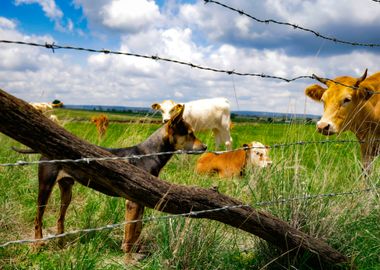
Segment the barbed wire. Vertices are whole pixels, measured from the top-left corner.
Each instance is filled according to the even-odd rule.
[[[132,53],[116,51],[101,49],[102,50],[88,48],[69,46],[64,46],[58,45],[54,43],[44,43],[46,44],[28,42],[18,41],[4,40],[0,40],[1,43],[17,44],[22,45],[26,45],[46,48],[54,51],[58,49],[78,50],[81,51],[94,52],[107,54],[122,55],[148,59],[159,61],[170,62],[182,65],[190,66],[190,67],[214,72],[232,74],[240,76],[248,76],[266,78],[282,80],[288,82],[295,81],[301,79],[316,79],[311,76],[304,75],[291,78],[286,78],[278,76],[265,74],[261,73],[246,73],[240,72],[233,70],[226,70],[214,68],[198,65],[192,63],[179,60],[162,57],[155,55],[147,55]]]
[[[380,3],[380,0],[371,0],[374,2]]]
[[[28,239],[14,240],[10,241],[0,244],[0,248],[4,248],[10,245],[15,244],[19,244],[32,243],[51,240],[64,237],[70,235],[81,233],[85,233],[108,230],[112,230],[119,227],[123,226],[127,224],[131,224],[139,222],[150,222],[160,220],[164,220],[177,218],[184,217],[192,217],[207,213],[215,212],[239,208],[246,207],[251,207],[251,204],[242,204],[238,205],[226,206],[223,207],[211,209],[195,211],[191,211],[186,213],[167,215],[157,217],[153,216],[146,218],[122,222],[121,223],[111,224],[99,227],[93,228],[80,229],[71,231],[64,233],[54,235],[50,235],[39,239]],[[322,198],[330,198],[342,196],[352,196],[363,193],[367,193],[378,190],[380,186],[375,186],[377,187],[345,192],[328,193],[320,194],[304,195],[296,197],[288,198],[281,198],[276,200],[268,201],[263,201],[253,204],[257,207],[263,206],[267,206],[279,204],[284,204],[290,202],[299,201],[303,201]]]
[[[233,11],[250,18],[251,19],[256,21],[256,22],[268,24],[271,23],[275,24],[288,26],[299,30],[311,33],[320,38],[338,43],[350,45],[354,46],[373,47],[380,47],[380,44],[374,43],[353,42],[339,39],[338,38],[324,35],[314,30],[301,26],[292,23],[279,21],[272,19],[267,19],[263,20],[253,16],[247,13],[242,10],[237,9],[227,5],[214,0],[204,0],[205,3],[213,3]],[[380,2],[380,0],[371,0],[376,2]]]
[[[359,87],[349,85],[327,78],[316,76],[315,74],[309,75],[301,75],[293,78],[289,78],[261,73],[246,73],[240,72],[233,70],[229,70],[213,68],[194,64],[189,62],[161,57],[157,55],[147,55],[132,53],[102,49],[101,50],[88,48],[79,47],[71,46],[64,46],[58,45],[54,43],[49,43],[45,42],[45,44],[40,43],[26,42],[22,41],[0,40],[0,43],[24,45],[47,48],[52,50],[54,53],[56,49],[63,49],[84,51],[108,54],[121,55],[130,56],[158,61],[170,62],[173,63],[183,65],[202,70],[220,73],[225,73],[229,75],[247,76],[264,78],[280,80],[290,83],[302,79],[310,79],[315,80],[321,82],[321,79],[325,81],[329,81],[337,84],[342,86],[357,90]],[[372,92],[371,90],[370,94],[379,94],[380,92]]]
[[[362,143],[365,141],[351,140],[322,140],[318,141],[300,141],[288,143],[275,144],[267,146],[246,146],[238,148],[232,150],[216,151],[190,151],[182,150],[152,153],[140,155],[121,156],[101,157],[84,157],[77,159],[53,159],[49,160],[27,161],[18,161],[14,163],[4,163],[0,164],[0,167],[7,167],[22,166],[43,164],[60,163],[89,163],[93,161],[111,161],[120,160],[139,159],[156,156],[165,155],[201,154],[206,153],[222,154],[241,150],[260,149],[273,149],[282,148],[300,145],[321,144],[329,144],[334,143],[338,144],[351,143]],[[23,154],[40,154],[37,152],[33,153],[20,153]],[[14,149],[16,152],[20,149]]]

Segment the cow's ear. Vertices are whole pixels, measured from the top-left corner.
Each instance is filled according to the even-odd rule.
[[[305,89],[305,94],[312,99],[316,101],[320,101],[323,94],[327,89],[324,88],[319,85],[315,84],[310,86]]]
[[[361,87],[354,92],[355,94],[356,92],[357,97],[362,100],[362,99],[367,100],[372,97],[372,95],[377,91],[374,91],[367,87]]]
[[[151,108],[154,110],[158,110],[162,107],[159,105],[161,104],[155,103],[151,105]]]

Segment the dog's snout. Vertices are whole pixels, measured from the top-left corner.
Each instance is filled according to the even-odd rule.
[[[163,119],[163,123],[167,123],[169,120],[170,119]]]
[[[203,144],[202,145],[202,150],[207,150],[207,145]]]

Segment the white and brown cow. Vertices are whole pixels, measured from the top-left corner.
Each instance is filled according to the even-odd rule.
[[[57,116],[53,114],[52,115],[53,109],[53,105],[52,103],[42,102],[30,102],[29,104],[34,108],[39,111],[47,117],[52,121],[58,124],[60,124],[60,123]]]
[[[185,104],[185,108],[183,117],[193,128],[195,132],[199,131],[212,130],[215,137],[216,148],[218,148],[220,144],[224,144],[227,149],[232,149],[232,139],[230,135],[230,128],[231,124],[230,115],[230,104],[227,98],[213,98],[211,99],[204,99],[183,103],[177,103],[171,100],[165,100],[161,103],[154,103],[151,107],[155,110],[159,110],[162,114],[163,123],[164,122],[168,121],[173,113],[177,110],[176,107],[177,104]]]
[[[239,149],[235,151],[220,154],[210,153],[205,153],[201,155],[197,162],[196,169],[197,174],[216,174],[222,178],[229,178],[233,177],[242,176],[245,170],[255,167],[263,168],[267,167],[272,164],[272,162],[269,156],[269,147],[265,146],[259,142],[252,142],[249,144],[244,144],[245,149]]]
[[[380,91],[380,72],[367,77],[367,69],[360,78],[355,78],[347,76],[341,76],[331,80],[316,78],[328,87],[323,87],[317,84],[307,87],[305,91],[306,95],[315,100],[323,103],[324,107],[324,112],[322,117],[317,123],[317,128],[319,132],[325,135],[337,134],[349,130],[355,134],[360,143],[362,160],[364,169],[368,170],[374,158],[379,154],[380,146],[380,95],[376,92]]]

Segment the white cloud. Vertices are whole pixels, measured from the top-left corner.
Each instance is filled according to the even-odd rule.
[[[8,29],[12,29],[16,28],[16,23],[13,21],[4,17],[0,17],[0,28]]]
[[[147,28],[151,27],[152,24],[156,24],[160,19],[160,14],[158,6],[156,5],[154,1],[141,0],[137,1],[133,0],[113,0],[108,4],[103,6],[99,14],[102,18],[104,25],[110,28],[120,30],[131,32],[135,32],[143,30]]]
[[[24,4],[39,4],[42,8],[44,12],[47,17],[54,21],[62,18],[63,17],[63,13],[59,7],[56,4],[54,0],[15,0],[15,4],[17,5]]]
[[[72,32],[74,27],[74,26],[73,22],[69,19],[67,21],[66,27],[62,21],[64,14],[60,8],[56,4],[55,0],[15,0],[15,5],[30,4],[36,4],[40,5],[46,17],[47,17],[52,21],[55,23],[55,29],[61,32],[67,32],[65,31]]]

